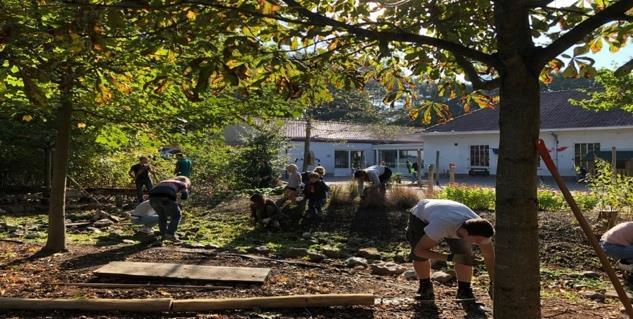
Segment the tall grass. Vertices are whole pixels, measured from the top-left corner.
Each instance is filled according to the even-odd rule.
[[[335,185],[331,186],[330,191],[330,206],[345,206],[354,204],[354,200],[358,195],[357,184],[351,181],[340,185]]]
[[[387,196],[387,200],[390,206],[400,210],[405,210],[411,208],[416,205],[421,198],[422,197],[416,188],[412,187],[399,187],[393,186]]]

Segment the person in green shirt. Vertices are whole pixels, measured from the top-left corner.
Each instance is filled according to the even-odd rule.
[[[192,169],[192,164],[190,160],[182,153],[177,153],[176,155],[177,161],[174,174],[177,176],[182,176],[191,177]]]

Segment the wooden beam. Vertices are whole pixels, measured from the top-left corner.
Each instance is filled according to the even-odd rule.
[[[147,288],[160,288],[183,289],[208,290],[216,290],[231,289],[235,287],[229,286],[198,285],[178,285],[156,284],[132,284],[110,283],[55,283],[50,285],[65,286],[81,287],[90,288],[119,288],[124,289]]]
[[[141,312],[165,312],[170,311],[172,304],[172,298],[148,299],[40,299],[18,298],[0,298],[0,309],[42,310],[71,310],[94,311],[118,311]]]
[[[323,295],[304,295],[263,297],[241,298],[213,299],[196,299],[174,300],[172,304],[172,312],[206,311],[234,309],[269,308],[297,308],[318,307],[341,306],[364,305],[374,305],[374,294],[325,294]]]

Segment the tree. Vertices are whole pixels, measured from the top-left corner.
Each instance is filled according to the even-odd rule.
[[[553,0],[466,0],[457,2],[439,1],[355,1],[343,0],[321,1],[275,0],[243,1],[201,0],[112,2],[115,7],[135,8],[141,16],[134,21],[156,17],[158,12],[168,15],[198,17],[198,23],[184,26],[177,33],[191,38],[201,34],[225,34],[225,54],[221,59],[223,65],[212,70],[222,70],[225,82],[249,92],[264,82],[273,84],[290,98],[300,99],[321,82],[324,75],[339,82],[341,87],[361,86],[367,79],[378,78],[386,90],[385,103],[392,103],[402,98],[407,109],[417,108],[426,115],[429,108],[434,112],[442,112],[444,108],[433,105],[414,105],[414,86],[407,72],[438,82],[444,96],[455,97],[461,95],[465,106],[500,107],[500,135],[497,180],[497,236],[495,250],[498,256],[495,279],[495,316],[499,318],[540,318],[536,186],[537,157],[535,143],[539,136],[539,80],[545,83],[551,81],[550,73],[564,68],[563,75],[570,77],[594,75],[593,61],[584,55],[589,51],[598,52],[606,42],[612,52],[627,43],[632,31],[630,10],[633,6],[633,0],[603,1],[580,1],[576,4],[556,6]],[[199,84],[211,79],[209,68],[195,67]],[[556,57],[575,45],[568,65]],[[454,80],[463,74],[472,85],[474,92],[468,92],[464,83]],[[312,50],[316,55],[298,57],[293,53]],[[484,92],[498,88],[499,101]],[[535,45],[535,37],[547,38],[543,45]],[[196,32],[204,26],[206,33]]]
[[[314,120],[333,121],[340,121],[358,123],[376,124],[383,123],[387,120],[380,107],[371,103],[369,97],[365,91],[353,90],[332,89],[332,100],[309,109],[309,113]]]
[[[572,104],[588,109],[601,110],[608,110],[619,109],[633,113],[633,73],[625,74],[618,76],[612,71],[604,70],[599,72],[596,78],[597,90],[584,90],[588,95],[590,99],[580,100],[571,100]]]

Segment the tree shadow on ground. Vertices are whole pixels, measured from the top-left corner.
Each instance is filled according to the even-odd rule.
[[[437,305],[433,302],[420,302],[413,305],[414,310],[414,314],[413,318],[420,319],[424,318],[425,319],[435,319],[439,318],[440,313]]]
[[[97,266],[100,265],[105,264],[111,261],[118,261],[123,260],[128,256],[135,254],[154,246],[155,242],[153,241],[146,241],[131,245],[120,246],[94,253],[80,256],[64,261],[60,266],[60,270],[73,270]]]

